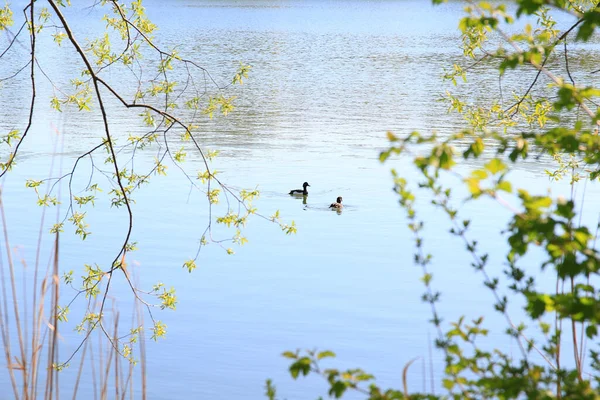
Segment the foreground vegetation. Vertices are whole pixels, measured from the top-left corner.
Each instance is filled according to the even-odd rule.
[[[381,162],[393,156],[410,157],[420,180],[410,181],[397,171],[393,171],[396,191],[414,237],[414,262],[422,271],[423,301],[430,305],[432,325],[437,333],[435,344],[446,360],[442,379],[429,394],[410,391],[406,376],[410,363],[405,366],[403,387],[387,389],[379,386],[375,377],[360,369],[343,370],[324,367],[335,354],[330,351],[284,352],[284,357],[291,359],[290,372],[293,378],[317,374],[329,384],[329,397],[339,398],[351,391],[369,400],[439,398],[520,398],[539,399],[568,398],[589,399],[600,398],[600,351],[597,345],[600,318],[599,255],[596,247],[599,224],[581,216],[586,196],[587,182],[595,182],[600,174],[600,138],[598,131],[600,89],[593,85],[599,64],[576,58],[579,44],[585,42],[597,44],[600,15],[599,1],[517,0],[513,2],[466,2],[466,16],[459,22],[465,63],[453,65],[444,76],[458,88],[444,96],[450,111],[463,114],[465,129],[448,137],[415,132],[403,138],[389,132],[390,148],[381,154]],[[471,260],[466,267],[478,272],[494,303],[493,310],[447,323],[437,309],[444,296],[436,288],[433,246],[427,239],[423,216],[433,208],[442,212],[449,225],[448,240],[458,240]],[[503,260],[495,260],[481,248],[471,226],[479,221],[471,220],[465,210],[471,202],[490,202],[511,215],[497,233],[496,241],[505,243],[507,251]],[[570,196],[541,195],[516,186],[511,180],[511,172],[541,157],[554,157],[557,170],[547,172],[551,180],[564,180],[570,185]],[[481,339],[489,334],[484,317],[490,311],[499,313],[506,322],[506,333],[519,349],[515,355],[504,347],[495,347]],[[477,82],[477,71],[485,68],[498,70],[499,83],[497,92]],[[521,86],[520,74],[533,69],[536,73],[533,80]],[[266,397],[274,400],[277,396],[273,382],[267,381]],[[525,310],[526,320],[516,320],[514,314],[521,315]],[[500,262],[502,274],[494,275],[499,268],[490,264]]]
[[[465,129],[448,137],[416,132],[404,137],[389,132],[390,147],[380,158],[410,157],[420,179],[412,182],[394,170],[395,188],[414,235],[414,263],[423,270],[424,301],[430,305],[437,347],[445,356],[444,377],[430,393],[415,393],[410,387],[405,366],[403,387],[381,388],[374,377],[361,369],[342,370],[325,367],[335,355],[332,351],[285,352],[292,378],[317,374],[329,384],[328,396],[339,398],[351,392],[368,399],[435,398],[599,398],[600,353],[596,344],[599,323],[597,225],[581,217],[587,182],[595,181],[600,173],[600,147],[597,100],[600,92],[593,84],[598,64],[578,60],[578,43],[597,41],[596,29],[600,19],[597,0],[517,0],[509,4],[467,1],[466,17],[459,22],[466,63],[450,66],[444,77],[458,87],[444,96],[450,110],[464,115]],[[39,206],[52,207],[63,201],[55,192],[58,182],[65,181],[69,192],[66,211],[52,228],[54,263],[45,272],[37,259],[30,289],[34,303],[19,305],[21,290],[3,217],[8,273],[2,279],[0,328],[14,397],[32,398],[41,396],[38,383],[45,380],[44,397],[60,397],[57,371],[78,364],[72,396],[76,396],[86,357],[95,353],[98,368],[93,374],[99,397],[106,397],[109,388],[122,398],[132,392],[133,365],[141,363],[140,393],[145,397],[144,366],[144,316],[148,316],[150,336],[154,341],[166,335],[166,326],[153,314],[156,309],[174,309],[177,302],[175,291],[160,283],[150,288],[138,288],[127,267],[128,254],[136,249],[131,235],[134,216],[131,206],[138,188],[173,165],[181,170],[205,200],[210,220],[199,239],[200,247],[213,242],[229,254],[235,250],[226,243],[244,244],[243,227],[257,212],[251,205],[257,191],[234,191],[221,181],[210,165],[216,153],[202,147],[195,137],[199,120],[230,112],[234,104],[226,90],[229,85],[244,83],[250,69],[242,64],[226,85],[219,85],[201,66],[172,49],[162,49],[154,42],[155,26],[145,15],[141,0],[127,4],[106,0],[92,5],[105,10],[106,33],[85,43],[69,25],[69,1],[27,2],[20,21],[9,4],[0,9],[0,30],[13,29],[14,38],[0,56],[15,66],[5,81],[27,78],[30,97],[23,128],[9,130],[2,139],[0,178],[19,162],[19,149],[33,131],[41,74],[38,44],[43,34],[53,38],[57,51],[67,48],[77,56],[78,66],[64,66],[74,74],[67,87],[51,82],[56,94],[47,100],[58,114],[68,108],[100,115],[104,137],[77,158],[68,174],[44,180],[30,180],[25,184],[37,193]],[[506,321],[506,334],[518,347],[517,355],[482,343],[481,338],[489,334],[483,315],[469,316],[448,323],[437,310],[443,295],[436,289],[434,257],[422,217],[432,206],[447,217],[449,240],[459,239],[471,260],[467,267],[479,272],[495,303],[494,308]],[[116,209],[124,210],[128,224],[110,265],[85,265],[83,276],[70,272],[61,277],[58,269],[59,237],[69,224],[84,241],[91,233],[85,215],[102,192]],[[496,277],[490,256],[480,248],[464,203],[488,201],[511,214],[497,237],[507,245],[502,274]],[[540,157],[553,157],[558,165],[549,178],[566,180],[572,189],[567,197],[536,194],[511,182],[511,171]],[[112,279],[121,279],[129,283],[136,307],[134,325],[120,331],[118,311],[109,307]],[[76,316],[82,341],[73,353],[63,354],[57,351],[60,322],[70,318],[71,305],[78,299],[84,303],[84,314]],[[145,128],[118,147],[107,99],[132,112]],[[478,82],[477,72],[483,67],[497,70],[500,84],[496,93]],[[133,166],[137,150],[152,148],[158,153],[154,164],[145,171]],[[73,178],[85,162],[103,178],[76,188]],[[200,155],[205,168],[191,173],[181,165],[190,151]],[[128,76],[135,84],[125,89],[109,81],[111,76]],[[234,229],[230,237],[213,237],[214,223]],[[76,294],[64,303],[59,294],[61,284],[74,287]],[[536,71],[535,77],[523,87],[517,78],[526,70]],[[12,46],[24,37],[29,46],[26,58]],[[286,233],[293,233],[295,226],[281,223],[278,214],[266,219],[277,222]],[[196,259],[181,260],[183,269],[194,272]],[[274,383],[267,381],[267,397],[277,399]],[[213,210],[222,198],[228,207],[214,217]],[[528,319],[520,322],[513,315],[524,308]],[[543,283],[546,275],[554,282],[550,291]],[[559,30],[556,20],[571,22]],[[140,65],[150,78],[141,80]]]
[[[129,264],[131,254],[137,247],[132,231],[135,217],[132,205],[138,192],[156,176],[175,170],[189,181],[192,195],[202,200],[208,216],[205,227],[200,227],[196,257],[180,260],[183,272],[194,272],[202,248],[211,244],[222,248],[224,254],[233,254],[236,246],[245,244],[244,228],[252,218],[269,220],[288,234],[295,232],[295,225],[283,223],[278,212],[269,217],[263,215],[251,204],[259,194],[257,190],[236,190],[225,184],[211,164],[218,151],[206,147],[198,136],[203,122],[232,113],[235,97],[229,94],[232,86],[244,84],[251,67],[243,64],[230,72],[230,81],[220,82],[194,60],[178,53],[177,47],[162,48],[156,37],[157,27],[146,15],[142,0],[123,2],[110,0],[79,2],[73,7],[70,0],[23,1],[21,10],[7,2],[0,6],[0,33],[6,44],[0,50],[0,91],[21,94],[2,114],[12,116],[0,122],[0,178],[11,172],[15,165],[28,162],[22,153],[27,141],[35,142],[48,126],[39,129],[39,121],[48,121],[48,104],[55,116],[68,112],[77,119],[73,140],[78,140],[89,121],[97,121],[98,138],[73,158],[63,157],[67,174],[51,168],[47,179],[28,179],[24,184],[34,192],[43,211],[34,266],[14,261],[7,223],[3,215],[5,254],[0,261],[7,263],[7,274],[1,267],[0,326],[7,369],[15,398],[60,398],[57,371],[73,371],[73,398],[77,395],[81,376],[92,377],[95,396],[106,398],[109,389],[117,398],[139,393],[145,398],[145,337],[155,340],[165,337],[168,327],[158,317],[160,310],[174,310],[178,302],[175,289],[162,282],[139,288]],[[59,266],[59,237],[66,231],[87,240],[95,229],[86,222],[96,203],[105,200],[123,220],[125,229],[111,232],[121,240],[118,247],[105,250],[111,254],[112,262],[84,265],[65,272]],[[120,304],[130,305],[132,326],[119,327],[119,309],[114,305],[113,290],[118,283],[130,289],[130,299],[119,298]],[[81,340],[68,350],[58,351],[60,333],[68,320],[74,321]],[[77,20],[83,7],[103,25],[95,37],[85,36]],[[54,261],[51,269],[42,268],[43,244],[49,233],[54,242],[51,252]],[[139,388],[133,389],[133,367],[141,363]],[[199,170],[185,165],[185,160],[191,155],[200,160]],[[48,232],[48,209],[54,209],[57,216]],[[132,122],[124,128],[119,119],[125,115]],[[154,155],[154,162],[147,164],[148,150]],[[61,153],[58,145],[47,153]],[[52,125],[58,136],[65,133]],[[144,161],[140,160],[142,152],[147,152]]]

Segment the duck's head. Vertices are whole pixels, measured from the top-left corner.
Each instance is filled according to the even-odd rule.
[[[342,202],[342,197],[340,196],[341,197],[337,197],[336,202],[341,204]]]
[[[304,182],[302,186],[304,187],[302,188],[306,188],[307,186],[311,186],[307,183],[309,182]]]

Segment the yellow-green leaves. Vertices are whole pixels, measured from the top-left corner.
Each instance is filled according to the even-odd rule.
[[[226,215],[222,217],[218,217],[216,221],[219,223],[223,224],[229,227],[233,224],[235,227],[244,226],[246,222],[246,217],[242,217],[238,214],[232,213],[231,211],[226,214]]]
[[[52,196],[48,194],[46,194],[42,196],[38,196],[38,198],[37,205],[47,207],[51,206],[55,206],[59,204],[60,204],[56,196]]]
[[[219,201],[219,196],[221,192],[221,190],[219,189],[213,189],[209,191],[208,190],[207,195],[208,199],[211,204],[217,204]]]
[[[124,344],[122,349],[121,352],[124,357],[129,359],[129,358],[131,355],[131,346],[127,344]]]
[[[317,360],[321,360],[325,358],[335,358],[336,356],[336,354],[332,351],[327,350],[325,351],[324,351],[316,353],[316,356]]]
[[[240,192],[240,198],[244,201],[249,201],[249,202],[257,198],[259,195],[260,194],[258,190],[246,191],[248,190],[242,189]]]
[[[464,179],[472,198],[477,198],[483,194],[487,194],[492,196],[496,195],[497,191],[512,192],[512,186],[509,181],[504,181],[504,174],[508,168],[499,158],[493,158],[485,164],[483,168],[473,170],[470,175],[470,176]],[[486,185],[482,184],[490,177],[490,182]],[[500,175],[495,179],[491,179],[497,175]]]
[[[168,308],[172,310],[175,310],[177,302],[177,298],[175,295],[175,289],[171,288],[167,290],[163,285],[156,291],[160,293],[158,293],[157,297],[160,301],[160,308],[163,309]]]
[[[557,111],[564,110],[562,109],[570,110],[585,102],[596,98],[600,96],[600,89],[590,86],[581,88],[570,84],[564,83],[559,85],[558,94],[558,99],[554,102],[554,106]]]
[[[484,165],[484,168],[488,171],[493,175],[494,175],[500,172],[503,172],[507,170],[507,166],[499,159],[498,158],[494,158]]]
[[[531,64],[539,67],[543,62],[546,56],[546,50],[543,46],[537,45],[532,44],[528,51],[516,52],[511,54],[505,55],[499,67],[499,71],[502,76],[505,73],[507,69],[514,69],[526,63]]]
[[[57,309],[56,313],[57,317],[57,320],[61,322],[68,322],[68,317],[69,311],[70,311],[68,306],[62,307],[59,305],[57,305]]]
[[[163,80],[161,81],[153,82],[149,88],[146,93],[153,97],[155,97],[161,94],[164,95],[172,93],[178,82]]]
[[[94,298],[100,293],[100,289],[99,285],[100,281],[104,275],[104,273],[100,267],[96,264],[92,265],[86,264],[84,266],[86,275],[82,276],[83,285],[83,289],[85,293],[86,298]]]
[[[56,32],[51,35],[54,41],[60,46],[64,40],[67,36],[66,33],[62,32]]]
[[[152,334],[151,339],[155,341],[156,341],[160,338],[164,338],[165,337],[167,332],[167,328],[166,324],[165,324],[160,321],[155,321],[153,327],[151,328]]]
[[[13,17],[13,13],[11,9],[8,4],[5,4],[4,7],[0,8],[0,31],[6,30],[8,27],[12,26],[14,22]]]
[[[89,82],[77,79],[73,79],[71,82],[75,89],[75,93],[68,95],[64,95],[63,97],[53,96],[50,100],[51,107],[57,111],[62,112],[62,106],[71,105],[76,105],[79,111],[91,111],[92,95]]]
[[[125,205],[127,200],[126,199],[123,192],[120,188],[116,188],[109,191],[108,194],[113,196],[111,199],[111,206],[116,207],[120,207]],[[130,185],[124,187],[125,192],[130,203],[134,202],[130,195],[134,187]]]
[[[536,216],[536,217],[547,211],[552,204],[552,199],[548,196],[544,196],[530,195],[529,192],[523,189],[519,189],[518,192],[519,197],[522,201],[523,205],[527,211],[528,215]]]
[[[167,174],[167,172],[168,166],[163,163],[160,159],[156,158],[155,159],[155,170],[156,174],[166,176]]]
[[[210,161],[211,161],[216,157],[217,157],[220,152],[219,150],[209,150],[206,154],[206,158]],[[215,174],[213,171],[212,175],[214,176]]]
[[[195,260],[190,260],[192,259],[185,261],[183,265],[183,268],[187,269],[189,273],[190,273],[197,268],[197,266]]]
[[[440,169],[446,170],[450,170],[455,164],[454,156],[455,152],[453,147],[447,143],[440,143],[433,147],[429,156],[419,156],[414,158],[414,163],[418,168],[422,170],[433,167],[436,171]]]
[[[51,98],[50,103],[51,107],[57,111],[62,112],[61,106],[61,102],[58,97],[55,96]]]
[[[464,55],[470,58],[475,58],[477,50],[481,48],[487,40],[487,35],[491,30],[490,25],[497,26],[497,18],[481,17],[474,15],[463,18],[459,23],[459,28],[462,32],[463,50]]]
[[[543,99],[538,101],[534,103],[534,109],[532,113],[526,116],[527,122],[531,125],[535,123],[541,128],[544,128],[548,120],[548,114],[553,110],[553,106],[547,99]]]
[[[68,368],[70,364],[68,363],[64,364],[52,363],[52,367],[55,371],[59,372],[66,368]]]
[[[284,224],[281,220],[280,212],[278,209],[273,215],[268,218],[273,222],[278,223],[280,227],[285,233],[289,235],[293,234],[297,232],[297,228],[294,221],[293,221],[289,224]]]
[[[76,201],[74,202],[80,206],[90,203],[95,206],[94,202],[96,198],[94,195],[90,195],[88,196],[73,196],[73,200]]]
[[[477,79],[468,87],[460,87],[445,97],[449,110],[462,114],[466,123],[460,132],[435,135],[412,134],[405,137],[389,134],[390,147],[381,153],[381,161],[396,153],[412,160],[415,168],[404,177],[393,171],[396,192],[408,218],[408,229],[414,236],[413,262],[421,268],[426,290],[421,299],[432,307],[432,323],[439,331],[438,346],[445,352],[446,360],[444,386],[451,391],[449,397],[489,398],[506,396],[509,381],[518,376],[519,385],[511,385],[512,397],[526,397],[552,386],[563,386],[549,395],[557,397],[572,390],[581,398],[590,393],[594,378],[586,377],[581,357],[600,358],[595,351],[589,353],[583,335],[596,339],[600,322],[598,292],[593,283],[600,269],[600,259],[596,247],[596,220],[586,210],[590,190],[577,184],[585,178],[592,180],[600,177],[600,138],[598,131],[600,90],[592,86],[592,75],[598,68],[573,54],[570,46],[579,27],[587,38],[600,22],[597,2],[585,0],[547,2],[535,0],[516,0],[518,12],[537,15],[507,29],[503,25],[512,21],[507,9],[498,7],[499,2],[468,1],[467,17],[461,21],[464,54],[471,59],[447,72],[446,78],[456,84],[464,72]],[[430,212],[433,208],[446,216],[450,234],[461,239],[471,267],[482,273],[482,281],[495,297],[494,309],[508,317],[507,335],[521,343],[520,365],[514,356],[497,347],[489,350],[479,345],[475,338],[488,335],[481,318],[468,325],[461,319],[447,331],[435,307],[441,296],[432,286],[431,255],[426,253],[425,222],[417,217],[416,204]],[[507,179],[513,166],[530,157],[529,162],[553,163],[545,155],[553,156],[558,168],[547,168],[551,180],[568,179],[560,189],[568,198],[556,197],[514,187]],[[478,204],[484,209],[498,207],[509,214],[505,226],[484,225],[486,235],[473,232],[472,225],[483,222],[479,217],[466,218],[461,207],[465,199],[457,196],[456,179],[462,180],[468,192],[468,200],[486,198]],[[487,254],[478,242],[487,238],[486,246],[507,238],[502,273],[497,274],[487,265],[499,262],[497,251]],[[565,340],[580,349],[566,375],[556,365],[565,357],[560,350]],[[526,325],[513,323],[509,312],[516,304],[525,306],[531,320]],[[557,11],[567,11],[578,16],[559,30],[553,17]],[[297,353],[288,353],[296,362],[294,376],[304,375],[306,361]],[[552,321],[564,321],[579,336],[574,340],[562,338],[564,325]],[[538,351],[546,360],[538,365],[528,357]],[[469,162],[455,169],[457,152]],[[544,275],[557,286],[548,287],[537,278]],[[489,85],[490,74],[499,79],[497,85]],[[493,372],[511,370],[511,377]],[[434,219],[433,230],[439,231],[438,219]],[[533,151],[544,158],[532,160]],[[524,71],[531,71],[531,78],[525,78]]]
[[[267,379],[265,385],[265,394],[268,400],[276,400],[276,394],[277,396],[276,388],[273,384],[271,379]]]
[[[259,196],[258,190],[249,191],[247,190],[241,190],[236,198],[238,198],[240,208],[237,212],[230,210],[224,215],[216,218],[216,222],[227,227],[227,228],[234,227],[235,229],[235,233],[230,240],[235,244],[242,246],[248,243],[248,239],[242,234],[242,230],[245,226],[250,216],[256,213],[257,210],[252,206],[252,201]],[[284,225],[278,218],[271,217],[271,221],[276,222],[284,229]],[[226,248],[222,246],[225,249],[226,253],[232,255],[235,251],[231,248]],[[225,196],[228,196],[233,193],[227,189],[224,192]],[[209,196],[209,200],[212,204],[216,200],[211,200]],[[205,177],[210,180],[209,175],[205,175]],[[204,236],[203,237],[203,242],[207,242]],[[208,191],[210,196],[212,191]],[[289,225],[285,229],[290,229]]]
[[[580,164],[577,158],[571,154],[567,159],[561,154],[556,153],[553,157],[558,164],[558,168],[552,171],[547,169],[545,171],[551,181],[560,181],[566,176],[570,176],[569,184],[573,185],[581,180],[583,176],[580,172]]]
[[[8,155],[6,162],[0,162],[0,172],[4,172],[5,171],[10,170],[14,167],[16,163],[15,158],[15,153],[11,151]]]
[[[241,231],[238,229],[235,234],[233,238],[233,242],[241,246],[246,245],[244,244],[248,243],[248,239],[242,235]]]
[[[221,114],[225,116],[234,109],[233,101],[237,98],[234,96],[227,98],[222,95],[218,96],[209,98],[208,105],[201,111],[205,114],[211,119],[213,118],[215,111],[220,110]]]
[[[235,83],[243,84],[243,79],[247,78],[251,67],[250,65],[244,65],[241,62],[237,72],[234,76],[232,82],[232,84],[237,84]]]
[[[0,162],[0,172],[4,172],[5,171],[10,170],[14,167],[16,163],[15,158],[15,153],[16,152],[13,151],[9,152],[7,158],[5,162]],[[4,138],[4,142],[8,144],[8,143],[11,139],[11,133],[9,133],[9,135]],[[19,140],[21,140],[21,138],[18,134],[18,133],[13,136]],[[16,133],[14,132],[18,132],[14,130],[10,132]]]
[[[14,129],[10,131],[9,130],[8,134],[0,138],[0,143],[5,143],[10,146],[15,142],[18,142],[21,138],[22,137],[20,131],[16,129]]]
[[[147,18],[145,17],[144,13],[144,9],[141,5],[141,0],[137,0],[132,3],[132,7],[136,15],[133,21],[135,26],[143,33],[146,35],[151,35],[158,27]]]
[[[467,159],[471,156],[474,158],[478,158],[483,152],[485,148],[484,140],[480,137],[475,137],[473,141],[469,146],[467,150],[463,153],[464,158]]]
[[[184,162],[187,155],[187,154],[184,149],[184,147],[181,147],[173,156],[174,160],[178,162]]]
[[[135,145],[139,149],[143,149],[157,143],[159,137],[158,133],[148,133],[142,136],[129,135],[127,139],[130,143]]]
[[[287,234],[285,235],[289,235],[297,233],[297,228],[295,224],[295,221],[292,220],[290,224],[280,224],[281,229]]]
[[[213,176],[211,172],[207,170],[203,171],[201,171],[197,173],[197,179],[199,180],[204,184],[210,179],[212,179],[212,175]]]
[[[421,143],[430,143],[436,140],[436,135],[434,134],[429,137],[423,136],[417,132],[412,132],[404,138],[400,138],[393,133],[388,131],[386,135],[390,141],[394,143],[394,146],[390,146],[388,149],[381,152],[379,158],[380,162],[383,162],[389,158],[393,154],[402,154],[406,146],[412,142]]]
[[[52,226],[50,230],[50,233],[54,234],[62,232],[64,232],[63,226],[64,228],[64,223],[57,223]]]
[[[41,180],[37,180],[27,179],[26,182],[25,186],[29,188],[34,188],[36,191],[37,193],[37,187],[38,187],[44,182]]]
[[[557,38],[560,31],[556,28],[555,30],[556,22],[550,13],[550,8],[545,6],[538,10],[536,14],[538,17],[537,23],[541,26],[536,31],[538,40],[543,43],[549,43]]]
[[[510,181],[502,180],[500,181],[498,181],[495,188],[496,191],[503,191],[508,193],[512,193],[512,185]]]
[[[279,221],[280,219],[280,212],[281,211],[277,210],[276,211],[273,215],[269,217],[271,221]]]
[[[301,376],[306,376],[312,373],[322,376],[328,384],[328,393],[330,398],[341,398],[347,390],[353,390],[360,392],[369,393],[371,399],[401,399],[405,397],[400,392],[389,390],[384,393],[380,391],[379,387],[371,382],[375,377],[359,368],[340,370],[329,368],[323,368],[319,365],[324,359],[336,357],[335,353],[331,351],[326,351],[318,352],[314,350],[308,350],[302,353],[298,350],[294,352],[287,351],[282,354],[282,356],[292,361],[289,367],[289,371],[292,378],[296,379]],[[360,384],[369,385],[369,389],[359,387]]]
[[[84,218],[86,213],[73,212],[71,216],[68,220],[73,223],[76,229],[75,233],[79,236],[84,240],[92,233],[88,229],[89,225],[85,222]]]
[[[474,175],[469,178],[465,178],[465,182],[473,198],[476,198],[480,196],[483,192],[482,188],[481,187],[481,179]]]
[[[200,101],[200,97],[198,96],[196,96],[190,99],[185,102],[185,105],[187,108],[196,110],[199,109]]]
[[[200,239],[200,248],[210,242],[218,245],[228,254],[248,242],[243,231],[251,215],[258,214],[252,203],[259,195],[258,190],[233,191],[209,164],[219,152],[204,147],[207,142],[200,136],[215,123],[207,120],[219,114],[225,116],[233,111],[236,87],[218,84],[197,60],[182,58],[174,48],[162,49],[161,44],[152,37],[157,28],[147,17],[141,0],[118,1],[99,0],[93,4],[94,10],[104,8],[103,28],[88,40],[69,22],[75,22],[76,16],[61,13],[59,7],[71,5],[69,0],[50,1],[50,11],[37,1],[25,8],[24,27],[9,38],[7,43],[29,43],[33,54],[15,52],[16,57],[26,56],[31,63],[14,62],[16,74],[6,79],[21,79],[28,65],[32,68],[31,85],[44,78],[46,69],[38,52],[54,50],[44,48],[49,39],[52,48],[74,55],[75,59],[60,58],[64,63],[57,69],[67,74],[68,84],[62,79],[51,79],[49,96],[43,101],[57,112],[88,111],[97,108],[98,124],[75,124],[82,127],[95,125],[88,133],[103,138],[74,156],[72,165],[46,179],[28,179],[24,185],[36,192],[37,204],[45,207],[59,205],[59,191],[67,192],[66,205],[57,210],[59,214],[50,229],[57,239],[68,224],[83,241],[90,237],[89,212],[96,203],[106,199],[112,206],[125,208],[116,212],[123,217],[123,224],[116,224],[115,237],[120,237],[118,246],[108,250],[100,266],[92,262],[64,275],[63,280],[74,292],[74,298],[84,301],[76,331],[91,333],[95,328],[110,341],[110,348],[133,362],[134,343],[142,327],[133,329],[128,343],[125,335],[112,336],[112,323],[117,321],[115,313],[104,319],[104,313],[111,313],[106,297],[110,288],[124,284],[131,288],[131,301],[162,309],[175,309],[178,301],[175,290],[158,283],[151,291],[138,287],[132,276],[134,265],[126,256],[137,247],[130,237],[135,218],[134,193],[156,175],[165,175],[174,164],[191,181],[187,171],[180,164],[190,157],[202,159],[204,170],[197,175],[205,187],[194,181],[191,186],[208,197],[203,201],[211,218]],[[25,123],[20,127],[0,134],[2,173],[13,165],[21,140],[31,127]],[[9,5],[0,6],[0,33],[13,25],[13,14]],[[241,62],[231,81],[231,85],[246,84],[251,68]],[[70,302],[50,307],[60,322],[67,322]],[[151,315],[153,341],[166,335],[166,326]],[[182,261],[182,268],[190,274],[200,262],[195,258]],[[126,114],[138,118],[139,127],[126,127],[121,123]],[[278,218],[276,222],[286,234],[295,233],[296,225],[282,223]],[[153,149],[148,163],[137,161],[142,149]],[[99,179],[106,180],[104,193],[98,186]],[[32,40],[22,40],[28,30]],[[223,231],[228,232],[226,237],[215,237]],[[35,108],[30,116],[39,119]],[[227,214],[219,216],[226,206]],[[56,364],[60,369],[67,364]],[[114,114],[120,108],[123,114]]]
[[[181,58],[176,50],[172,50],[171,53],[165,56],[161,54],[161,57],[158,69],[159,74],[160,73],[164,73],[168,71],[173,70],[173,61],[176,60],[181,60]]]
[[[453,84],[455,86],[457,85],[457,81],[456,78],[459,77],[461,78],[463,82],[467,82],[466,72],[460,65],[456,64],[453,65],[453,69],[451,72],[447,72],[443,75],[444,79],[450,80]]]
[[[583,17],[583,23],[579,27],[576,38],[580,40],[586,41],[589,40],[596,29],[600,24],[600,13],[597,9],[593,9],[586,12]]]
[[[95,57],[97,66],[105,65],[113,63],[118,59],[118,55],[112,52],[111,47],[111,42],[108,33],[106,33],[100,38],[92,41],[89,45],[88,51],[90,51]]]
[[[155,117],[154,117],[153,113],[149,110],[145,110],[144,112],[139,115],[143,117],[143,119],[144,123],[148,126],[151,127],[155,127],[156,125]]]
[[[73,277],[74,271],[72,270],[69,271],[64,273],[62,279],[65,284],[70,285],[73,283]]]

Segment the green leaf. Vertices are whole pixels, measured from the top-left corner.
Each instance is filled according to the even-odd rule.
[[[329,395],[334,397],[337,398],[341,398],[344,393],[347,389],[347,383],[346,383],[342,381],[337,381],[332,384],[330,389],[329,391]]]
[[[452,390],[455,385],[455,382],[449,379],[443,379],[443,387],[447,389],[448,390]]]
[[[317,354],[317,360],[320,360],[324,358],[331,357],[331,358],[336,357],[336,354],[334,352],[330,351],[324,351]]]
[[[500,181],[496,186],[496,190],[508,192],[506,193],[512,193],[512,186],[510,182],[508,181]]]
[[[493,175],[506,170],[507,166],[499,159],[498,158],[494,158],[484,165],[485,169],[486,169]]]
[[[196,261],[191,259],[186,261],[185,261],[183,265],[183,268],[186,268],[188,271],[190,273],[197,268],[197,266],[195,262]]]
[[[472,175],[475,179],[482,180],[487,178],[488,174],[485,170],[474,170],[472,173]]]
[[[583,19],[583,23],[581,24],[577,33],[576,39],[585,41],[589,40],[594,32],[595,28],[600,24],[600,11],[589,11],[584,14]]]
[[[307,376],[310,371],[311,367],[311,360],[307,357],[302,357],[292,364],[289,369],[291,376],[295,379],[302,373],[303,376]]]
[[[590,325],[586,327],[586,336],[591,339],[593,339],[598,333],[598,329],[596,325]]]

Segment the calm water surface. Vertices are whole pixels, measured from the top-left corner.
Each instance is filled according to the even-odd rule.
[[[139,284],[148,286],[160,281],[177,288],[179,303],[176,312],[155,312],[169,326],[167,339],[148,346],[148,384],[152,399],[196,398],[209,399],[261,399],[265,378],[273,378],[285,399],[315,398],[325,386],[317,379],[292,383],[280,352],[298,348],[334,349],[338,355],[335,367],[361,367],[377,376],[383,386],[401,386],[402,367],[411,359],[419,358],[409,373],[409,386],[416,390],[426,385],[429,336],[433,337],[428,308],[421,303],[420,271],[412,263],[412,242],[392,188],[391,166],[411,174],[406,161],[400,160],[381,166],[377,153],[386,146],[385,131],[405,134],[413,130],[451,132],[461,125],[459,120],[445,115],[445,106],[436,100],[447,89],[440,79],[444,69],[460,56],[455,28],[462,6],[456,3],[435,8],[423,0],[387,1],[233,1],[147,1],[147,12],[159,26],[162,45],[178,44],[180,53],[206,67],[218,82],[227,83],[241,61],[252,66],[251,77],[243,86],[234,88],[238,107],[230,116],[205,122],[199,139],[204,146],[222,151],[216,163],[223,180],[236,187],[258,187],[263,193],[256,206],[267,215],[279,209],[285,220],[297,222],[298,234],[288,238],[277,227],[256,218],[247,226],[248,244],[229,256],[215,246],[204,249],[195,272],[191,275],[181,268],[182,261],[194,256],[207,219],[206,207],[197,194],[190,196],[189,181],[172,166],[168,177],[157,177],[136,196],[134,237],[140,248],[134,256]],[[99,132],[97,115],[82,122],[76,113],[44,113],[24,147],[20,165],[3,183],[12,243],[21,245],[25,254],[33,256],[40,215],[32,192],[24,188],[23,179],[46,177],[53,159],[55,171],[69,171],[76,155],[98,143]],[[434,266],[438,286],[445,294],[441,312],[450,319],[462,314],[487,316],[499,334],[491,339],[504,341],[502,319],[489,312],[493,300],[460,251],[462,245],[447,238],[444,216],[432,212],[427,218],[430,250],[437,255]],[[80,268],[85,263],[109,264],[122,239],[124,213],[101,201],[87,214],[93,235],[83,243],[64,234],[61,258],[64,270]],[[475,230],[485,249],[495,250],[497,270],[501,270],[501,246],[489,235],[508,214],[504,211],[490,212],[490,204],[466,207],[467,214],[483,218]],[[26,87],[15,84],[0,91],[1,128],[16,126],[23,118],[2,111],[26,97]],[[514,174],[522,185],[543,192],[548,183],[542,171],[550,166],[540,161]],[[102,28],[96,11],[75,6],[76,26],[84,37]],[[306,181],[311,184],[307,205],[284,194]],[[117,110],[117,130],[123,135],[137,129],[129,115]],[[340,194],[348,206],[340,215],[325,209]],[[65,352],[78,344],[76,336],[65,329]],[[130,295],[125,286],[117,284],[111,294],[117,299]],[[74,56],[49,51],[42,56],[48,61]],[[439,376],[442,357],[433,354],[434,373]],[[48,68],[54,79],[65,80],[65,71]],[[140,163],[151,163],[155,154],[141,152]],[[190,172],[200,167],[200,160],[191,158],[187,165]],[[589,184],[586,190],[594,199],[599,189]],[[589,201],[585,216],[592,216],[597,211]],[[62,133],[54,151],[55,129]],[[482,77],[496,87],[494,75]],[[85,186],[86,172],[75,180]],[[5,63],[0,71],[11,70]]]

